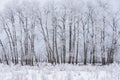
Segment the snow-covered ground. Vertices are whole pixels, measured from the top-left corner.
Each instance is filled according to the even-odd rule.
[[[40,66],[39,67],[37,66],[32,67],[28,66],[22,66],[18,65],[14,66],[14,65],[9,66],[2,64],[0,64],[0,80],[120,80],[120,65],[118,64],[114,64],[107,66],[109,65],[103,66],[95,66],[89,65],[85,66],[81,65],[75,65],[65,64],[57,65],[53,65],[42,63],[38,65]]]

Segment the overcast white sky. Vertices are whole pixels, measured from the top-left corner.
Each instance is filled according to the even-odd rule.
[[[13,0],[0,0],[0,10],[1,10],[6,6],[4,5],[8,2]],[[115,7],[116,7],[120,6],[120,0],[111,0],[109,1],[113,1],[112,2],[114,6]],[[43,1],[44,1],[45,0],[43,0]]]
[[[11,0],[0,0],[0,10],[2,10],[7,2]]]

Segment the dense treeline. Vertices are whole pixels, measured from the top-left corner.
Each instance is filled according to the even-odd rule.
[[[20,63],[22,65],[33,65],[39,62],[58,63],[69,63],[76,64],[81,63],[85,64],[85,65],[89,63],[92,64],[100,63],[103,65],[112,63],[116,60],[116,56],[118,56],[119,55],[117,50],[119,49],[119,35],[120,31],[119,24],[120,13],[117,11],[111,9],[113,9],[111,4],[107,2],[98,0],[91,2],[86,2],[79,0],[63,0],[61,1],[48,1],[44,4],[40,4],[41,2],[30,1],[16,2],[9,3],[3,11],[0,16],[0,25],[1,29],[0,44],[1,45],[0,50],[0,62],[10,64],[10,62],[16,64]]]

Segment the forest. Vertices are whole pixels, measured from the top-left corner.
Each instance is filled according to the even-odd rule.
[[[7,3],[7,4],[3,11],[0,12],[0,63],[10,64],[12,63],[14,64],[29,65],[33,66],[39,63],[46,62],[46,63],[57,64],[66,64],[64,63],[73,64],[81,64],[85,65],[90,64],[97,65],[95,64],[107,65],[112,63],[117,62],[119,63],[120,53],[119,55],[120,43],[120,39],[119,41],[120,33],[120,13],[119,9],[115,10],[110,2],[108,2],[105,0],[84,1],[80,0],[56,0],[44,2],[36,1],[16,1],[18,0],[11,2]]]

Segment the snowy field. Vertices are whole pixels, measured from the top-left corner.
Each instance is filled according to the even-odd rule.
[[[107,66],[95,66],[89,65],[85,66],[81,65],[73,65],[67,64],[61,65],[57,65],[53,66],[55,65],[45,64],[40,64],[39,67],[37,66],[32,67],[28,66],[22,66],[18,65],[14,66],[13,65],[9,66],[1,64],[0,65],[0,80],[120,80],[120,65],[116,64],[114,64]]]

